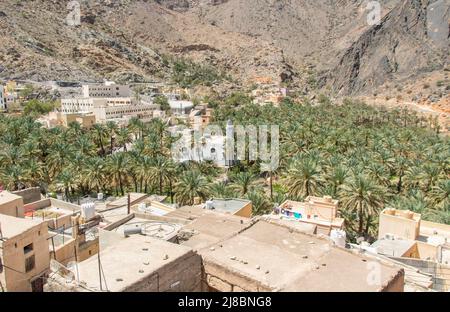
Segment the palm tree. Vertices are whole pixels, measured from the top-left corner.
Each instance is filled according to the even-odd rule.
[[[201,172],[189,170],[182,174],[179,179],[175,187],[175,191],[177,200],[181,205],[193,205],[195,198],[199,198],[203,200],[206,200],[208,196],[207,186],[208,184],[206,178],[199,173]]]
[[[57,177],[56,179],[57,183],[57,189],[64,192],[66,202],[67,201],[69,201],[70,195],[70,193],[73,193],[76,189],[78,181],[75,177],[74,173],[69,169],[65,168]]]
[[[288,169],[287,174],[285,181],[285,185],[287,186],[289,195],[297,198],[299,197],[303,198],[314,194],[318,189],[322,180],[320,174],[320,169],[318,163],[314,160],[310,158],[305,158],[298,160],[294,160],[291,164]]]
[[[348,184],[345,184],[342,188],[340,194],[342,208],[353,214],[356,214],[356,218],[358,222],[358,227],[357,231],[358,235],[367,235],[369,231],[369,225],[372,217],[379,212],[383,205],[383,192],[373,180],[362,174],[358,174],[351,179]],[[366,228],[363,227],[366,223]]]
[[[255,176],[250,173],[246,172],[239,172],[231,177],[232,182],[231,186],[239,192],[240,196],[245,196],[248,192],[250,187],[251,187],[255,180]]]
[[[326,182],[330,184],[331,186],[331,194],[329,194],[333,197],[336,197],[339,188],[344,184],[348,177],[349,173],[348,174],[349,171],[347,167],[341,165],[337,165],[336,167],[329,168],[329,172],[326,174],[325,178]]]
[[[120,128],[118,132],[117,133],[117,144],[122,147],[125,152],[127,151],[127,144],[131,143],[132,141],[132,139],[129,131],[128,128]]]
[[[269,213],[272,210],[273,206],[270,201],[264,194],[264,193],[256,191],[257,190],[252,190],[247,194],[246,198],[252,202],[253,211],[253,215],[261,215]]]
[[[106,175],[106,170],[107,168],[104,159],[99,157],[92,157],[94,158],[89,158],[83,171],[83,178],[88,182],[90,187],[95,189],[98,193],[104,190]]]
[[[115,121],[108,121],[106,124],[106,128],[110,138],[110,151],[111,155],[113,153],[114,145],[114,139],[116,132],[117,134],[118,127]]]
[[[151,171],[151,178],[158,181],[159,189],[159,195],[163,195],[163,190],[164,182],[169,181],[171,177],[173,174],[172,165],[166,157],[162,156],[158,156],[153,162],[152,164]]]
[[[107,132],[103,125],[99,124],[95,124],[93,127],[93,129],[96,135],[97,144],[100,148],[101,150],[101,154],[104,155],[106,154],[103,142],[107,134]]]
[[[434,207],[435,208],[443,211],[450,212],[450,179],[445,179],[447,180],[442,180],[437,183],[431,190],[429,193],[430,198],[433,203]]]
[[[422,174],[421,178],[425,185],[424,189],[425,191],[426,192],[431,191],[430,190],[434,185],[439,176],[442,168],[435,164],[431,163],[425,163],[423,167],[422,168]]]
[[[107,158],[108,164],[108,171],[111,173],[113,182],[116,188],[116,194],[118,194],[119,189],[121,194],[123,197],[125,194],[124,189],[124,185],[126,181],[126,178],[128,171],[129,160],[126,153],[121,152],[110,155],[108,159]]]
[[[223,199],[228,198],[232,198],[236,197],[236,193],[234,191],[231,187],[227,186],[227,184],[223,182],[219,182],[212,184],[209,188],[209,195],[215,198],[221,198]]]

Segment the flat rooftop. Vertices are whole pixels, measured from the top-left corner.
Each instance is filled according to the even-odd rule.
[[[416,242],[411,240],[393,239],[395,240],[387,239],[379,239],[370,246],[376,248],[378,253],[390,257],[401,257],[415,245],[416,245]]]
[[[112,201],[106,203],[106,208],[111,208],[127,206],[128,204],[128,195],[121,197]],[[130,197],[131,205],[135,205],[135,204],[140,202],[148,197],[148,195],[147,194],[139,193],[130,193]]]
[[[23,198],[19,196],[11,193],[7,191],[1,191],[0,194],[0,205],[14,201],[18,199],[22,199]]]
[[[12,238],[21,234],[39,225],[44,221],[40,220],[34,220],[14,217],[0,214],[0,218],[1,230],[3,239],[7,239]]]
[[[57,218],[62,216],[69,215],[80,212],[81,208],[80,206],[74,204],[51,198],[47,198],[26,205],[24,206],[25,216],[30,217],[49,219]]]
[[[420,227],[420,236],[430,237],[435,235],[440,236],[446,238],[449,243],[450,241],[450,225],[438,223],[431,222],[423,220],[421,220]]]
[[[180,232],[181,240],[180,244],[188,246],[197,249],[206,247],[228,237],[236,234],[247,227],[252,221],[247,218],[221,213],[214,211],[203,209],[199,207],[183,207],[172,213],[169,213],[166,217],[190,222],[182,228]]]
[[[287,226],[261,220],[240,233],[207,248],[203,248],[199,252],[203,258],[206,274],[212,274],[223,280],[241,279],[247,282],[237,285],[249,291],[263,290],[270,291],[297,291],[318,292],[331,291],[335,292],[344,291],[379,291],[383,285],[395,279],[403,272],[398,268],[389,266],[378,262],[381,274],[379,283],[368,281],[368,277],[373,270],[373,266],[368,264],[368,258],[354,254],[346,250],[332,246],[329,240],[298,232]]]
[[[169,104],[172,110],[173,109],[185,109],[192,108],[194,107],[193,102],[189,101],[175,100],[169,100]]]
[[[139,229],[141,230],[142,235],[165,240],[171,240],[176,237],[178,232],[182,227],[182,225],[177,223],[162,221],[142,219],[143,218],[134,218],[112,230],[111,231],[119,234],[124,237],[126,230]],[[139,235],[138,233],[134,235]]]
[[[140,235],[136,235],[124,238],[116,233],[106,233],[107,231],[100,232],[100,251],[101,264],[105,277],[103,281],[103,290],[106,290],[105,281],[106,279],[107,290],[114,292],[121,291],[127,287],[132,285],[153,274],[157,271],[161,268],[188,255],[192,254],[192,250],[187,247]],[[80,279],[85,286],[93,290],[100,290],[98,261],[97,257],[92,257],[78,264]]]
[[[213,199],[212,202],[212,208],[217,211],[219,212],[233,214],[237,212],[246,206],[246,205],[251,204],[251,201],[243,199]]]

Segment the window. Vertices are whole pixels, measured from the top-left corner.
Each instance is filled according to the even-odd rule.
[[[25,271],[28,272],[32,271],[35,267],[35,256],[33,255],[31,256],[27,258],[26,257],[25,264]]]
[[[30,244],[24,247],[24,254],[26,254],[32,251],[33,251],[33,244]]]

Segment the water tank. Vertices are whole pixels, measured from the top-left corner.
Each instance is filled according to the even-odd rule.
[[[142,234],[142,226],[139,224],[135,224],[137,225],[129,225],[124,227],[124,235],[125,237],[129,237],[130,235],[141,234]]]
[[[104,196],[104,194],[102,193],[98,193],[97,196],[98,201],[99,200],[103,200]]]
[[[95,207],[94,203],[86,203],[81,205],[81,215],[85,220],[89,220],[95,217]]]
[[[330,234],[330,237],[332,241],[333,241],[335,245],[340,247],[345,248],[346,244],[346,232],[342,230],[337,229],[333,229]]]

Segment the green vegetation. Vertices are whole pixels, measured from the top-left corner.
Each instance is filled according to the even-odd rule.
[[[182,59],[173,60],[172,67],[172,80],[177,84],[184,88],[189,88],[200,85],[207,86],[211,86],[215,83],[219,82],[225,78],[225,76],[217,71],[217,69],[211,66],[198,64],[191,61],[186,60]]]
[[[280,202],[277,198],[288,198],[296,200],[302,200],[309,195],[323,196],[329,195],[340,200],[342,212],[350,237],[364,236],[368,238],[376,236],[378,212],[385,207],[391,206],[400,209],[408,209],[425,214],[423,218],[437,222],[448,222],[450,215],[450,144],[449,139],[438,136],[439,128],[434,119],[427,119],[409,111],[378,109],[347,100],[340,106],[335,106],[325,97],[321,97],[321,105],[313,106],[308,104],[298,105],[287,99],[280,107],[247,105],[234,110],[222,105],[215,113],[216,120],[223,123],[230,118],[237,124],[250,125],[271,124],[280,125],[281,145],[280,150],[281,164],[275,175],[280,181],[281,186],[274,187],[273,202]],[[246,166],[245,171],[250,171],[251,167]]]
[[[168,100],[166,96],[160,95],[162,96],[157,96],[154,100],[154,104],[160,105],[160,109],[167,112],[168,111],[170,110],[170,105]]]
[[[229,118],[239,125],[280,125],[280,167],[273,171],[262,170],[259,161],[243,161],[229,172],[218,168],[209,162],[176,164],[171,160],[170,147],[175,139],[169,134],[166,124],[158,119],[146,124],[134,118],[126,128],[120,128],[113,124],[96,125],[90,130],[83,130],[75,122],[67,128],[43,129],[31,116],[13,117],[0,115],[0,184],[11,191],[30,186],[39,186],[47,192],[59,192],[71,199],[100,192],[110,195],[123,195],[130,191],[167,195],[168,201],[184,205],[193,204],[197,198],[204,200],[210,197],[240,197],[252,200],[255,214],[269,213],[275,204],[287,199],[302,200],[309,195],[321,196],[328,195],[340,200],[341,215],[346,219],[346,228],[351,239],[361,236],[369,238],[376,236],[379,211],[385,207],[409,209],[423,214],[424,218],[432,221],[450,223],[450,143],[448,138],[439,135],[435,122],[408,111],[379,109],[350,101],[336,106],[324,97],[320,105],[296,104],[287,98],[278,108],[268,105],[261,107],[248,102],[243,95],[235,94],[223,100],[215,112],[215,121],[223,127]]]
[[[29,84],[28,84],[26,85],[25,85],[24,89],[19,92],[19,96],[26,99],[32,95],[34,91],[34,89],[33,85]]]
[[[37,115],[41,115],[46,114],[54,110],[58,105],[56,102],[48,102],[40,101],[36,99],[34,99],[29,101],[25,102],[24,107],[24,113],[27,115],[32,114]]]

